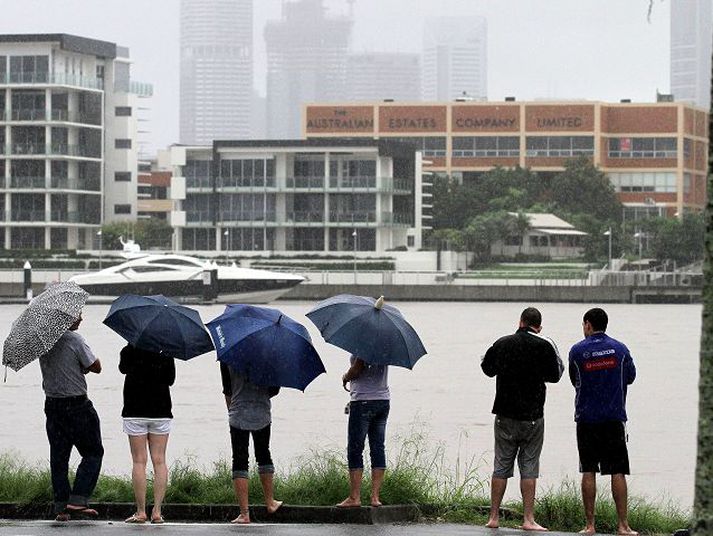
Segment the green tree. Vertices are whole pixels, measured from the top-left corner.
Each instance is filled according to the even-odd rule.
[[[125,240],[129,239],[133,239],[144,249],[171,249],[172,242],[173,229],[165,220],[151,219],[135,221],[118,222],[108,223],[102,226],[102,248],[106,250],[122,250],[121,237]]]
[[[473,251],[475,262],[489,263],[492,258],[491,249],[493,244],[499,240],[503,240],[512,233],[515,217],[505,211],[499,211],[495,212],[490,212],[479,215],[471,219],[463,232],[467,251]]]
[[[432,193],[432,224],[435,229],[462,229],[473,216],[483,210],[485,206],[483,201],[477,197],[475,189],[467,185],[460,184],[457,180],[447,177],[436,177],[433,182]]]
[[[658,218],[647,221],[642,228],[647,237],[646,243],[649,249],[647,253],[661,260],[672,260],[678,263],[691,263],[702,259],[705,230],[705,224],[703,214],[687,213],[680,220],[675,218]]]

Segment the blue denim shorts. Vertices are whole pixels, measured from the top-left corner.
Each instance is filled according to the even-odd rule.
[[[385,445],[385,436],[386,424],[390,408],[390,400],[367,400],[365,401],[351,401],[349,415],[347,456],[349,469],[363,469],[363,452],[367,436],[369,441],[371,469],[386,469]]]

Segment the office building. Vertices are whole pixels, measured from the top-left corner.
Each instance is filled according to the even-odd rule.
[[[670,30],[671,34],[670,63],[671,91],[676,101],[688,102],[708,111],[711,103],[711,57],[713,42],[713,0],[675,0],[670,3]]]
[[[457,98],[466,98],[476,100],[487,100],[487,20],[482,17],[439,17],[427,21],[424,28],[422,81],[423,87],[423,99],[427,101],[445,101]]]
[[[4,249],[90,249],[96,245],[101,223],[136,219],[138,156],[137,121],[139,99],[152,95],[152,86],[131,81],[130,74],[129,50],[113,43],[64,34],[0,35],[0,191],[3,201],[0,205],[0,242]]]
[[[350,138],[374,138],[412,143],[424,156],[424,168],[433,173],[454,177],[464,182],[477,180],[480,174],[496,167],[526,167],[544,175],[561,172],[567,159],[584,155],[608,175],[624,207],[624,219],[633,220],[654,216],[672,216],[703,209],[706,201],[706,181],[708,150],[708,113],[684,103],[524,102],[507,101],[503,102],[455,102],[420,104],[378,103],[364,104],[316,104],[306,106],[303,136],[309,139]]]
[[[215,139],[243,139],[251,137],[253,88],[253,0],[180,0],[180,142],[187,144],[209,144]]]
[[[346,93],[346,100],[353,101],[363,101],[390,100],[411,102],[421,100],[420,58],[418,54],[406,53],[389,53],[378,52],[372,53],[349,54],[348,59]]]
[[[343,100],[346,89],[347,56],[353,20],[347,16],[328,16],[322,0],[299,0],[284,2],[281,20],[267,22],[264,33],[267,55],[267,85],[266,89],[267,119],[267,137],[273,139],[287,139],[299,137],[301,121],[300,112],[304,103],[319,101],[325,102]]]

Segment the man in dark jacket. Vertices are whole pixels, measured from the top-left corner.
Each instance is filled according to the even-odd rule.
[[[524,517],[522,528],[526,530],[548,530],[534,521],[534,502],[536,483],[539,473],[539,459],[544,439],[544,405],[546,394],[545,382],[557,383],[561,377],[564,368],[554,341],[539,335],[541,328],[541,314],[536,308],[528,307],[522,312],[517,333],[499,338],[487,351],[480,366],[488,377],[496,376],[496,396],[492,412],[495,416],[495,454],[494,469],[491,482],[491,508],[487,527],[496,529],[499,525],[499,510],[506,488],[508,478],[513,477],[514,462],[517,457],[520,474]]]
[[[577,440],[582,478],[581,486],[587,527],[581,532],[595,534],[594,513],[596,494],[596,472],[611,475],[611,487],[618,518],[618,534],[633,535],[638,534],[630,528],[627,518],[627,490],[626,475],[630,473],[625,428],[627,418],[625,406],[628,385],[632,384],[636,376],[636,370],[628,348],[622,343],[604,334],[608,324],[608,317],[605,311],[597,307],[586,312],[583,318],[583,332],[585,339],[574,345],[569,352],[569,373],[571,381],[576,390],[575,409],[575,420],[577,424]]]

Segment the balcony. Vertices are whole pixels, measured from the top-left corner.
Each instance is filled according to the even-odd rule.
[[[275,211],[245,211],[235,212],[227,210],[220,211],[220,219],[224,222],[276,222],[276,215]]]
[[[0,84],[19,85],[55,85],[74,86],[88,89],[103,90],[103,80],[96,78],[85,77],[74,74],[62,73],[51,74],[46,72],[37,72],[11,71],[8,78],[6,77],[0,78]]]
[[[315,223],[324,224],[324,211],[291,211],[287,212],[286,219],[287,223]]]
[[[45,222],[46,216],[46,212],[43,210],[36,210],[16,209],[11,210],[11,215],[10,220],[14,222]]]
[[[73,190],[82,190],[100,192],[100,182],[99,178],[74,178],[52,177],[50,181],[51,187],[52,189]]]
[[[330,211],[329,216],[329,222],[336,223],[372,223],[376,221],[376,212],[372,211],[354,211],[350,212],[338,211]]]
[[[14,189],[44,189],[46,186],[46,180],[44,176],[13,176],[10,180],[10,187]]]
[[[92,151],[89,147],[82,145],[70,145],[63,143],[52,143],[48,153],[54,155],[88,158],[101,159],[101,152]]]
[[[25,109],[14,109],[11,111],[10,118],[11,121],[47,121],[47,110],[43,108],[39,108],[35,109],[31,108]]]
[[[47,154],[49,147],[45,143],[35,142],[16,142],[10,146],[6,146],[6,149],[11,147],[11,154],[16,155],[40,155]]]
[[[220,177],[216,186],[220,189],[240,188],[255,189],[274,188],[276,184],[274,177],[262,178],[252,178],[252,179],[232,177]]]
[[[214,215],[213,211],[203,210],[189,210],[185,211],[187,223],[195,223],[212,224],[214,219]]]
[[[376,177],[352,176],[354,177],[329,177],[329,185],[330,189],[346,189],[369,188],[376,188]]]
[[[213,185],[212,181],[210,177],[186,177],[186,188],[212,189]]]
[[[51,121],[66,122],[84,124],[88,125],[101,126],[102,123],[101,116],[96,117],[96,118],[89,114],[80,112],[69,112],[68,110],[60,109],[51,109]]]
[[[409,226],[413,224],[413,214],[404,213],[382,212],[381,215],[381,223],[390,224],[397,226]]]
[[[70,212],[63,210],[54,210],[50,212],[50,217],[52,222],[69,223],[98,224],[100,223],[100,218],[98,214],[88,214],[82,211],[76,211]]]
[[[324,189],[325,185],[325,178],[322,176],[318,177],[290,177],[286,179],[286,184],[287,188],[302,189]]]

